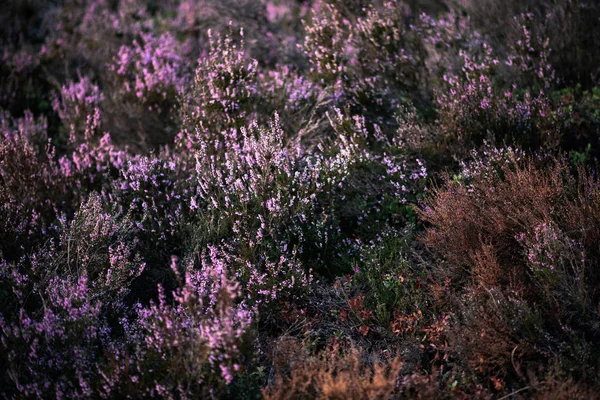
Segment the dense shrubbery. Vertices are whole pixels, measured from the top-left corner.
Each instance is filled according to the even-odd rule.
[[[8,398],[455,398],[594,398],[600,390],[600,188],[596,159],[600,146],[597,24],[600,6],[584,1],[385,1],[297,0],[259,1],[9,0],[0,17],[0,396]]]

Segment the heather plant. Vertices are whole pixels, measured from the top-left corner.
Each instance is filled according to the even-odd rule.
[[[414,100],[421,101],[422,97],[420,93],[426,71],[425,60],[427,55],[422,38],[422,31],[410,23],[411,16],[409,8],[400,2],[386,2],[381,8],[371,5],[355,15],[343,16],[343,6],[326,2],[317,2],[313,7],[313,12],[310,20],[305,21],[306,38],[301,48],[308,60],[312,79],[320,85],[334,87],[336,100],[349,103],[354,108],[385,127],[390,121],[385,119],[400,105]]]
[[[191,195],[191,190],[187,188],[185,180],[180,179],[177,169],[177,165],[174,161],[166,160],[156,157],[141,157],[128,160],[127,165],[121,169],[121,178],[114,180],[112,194],[125,208],[139,229],[160,240],[164,240],[174,236],[179,222],[187,210]]]
[[[93,395],[94,374],[94,363],[101,347],[101,342],[109,333],[100,320],[100,302],[91,300],[87,295],[87,277],[84,273],[79,279],[72,278],[62,279],[57,276],[52,277],[47,287],[39,292],[43,306],[36,313],[31,313],[22,308],[18,312],[18,316],[8,319],[7,315],[0,316],[0,335],[3,351],[2,360],[7,369],[3,374],[2,395],[10,398],[27,397],[34,397],[38,398],[51,397],[87,398]]]
[[[0,140],[0,175],[2,182],[0,189],[0,197],[2,201],[2,225],[6,228],[2,229],[2,250],[6,256],[13,256],[12,252],[28,237],[36,237],[51,222],[54,209],[64,193],[60,183],[60,177],[54,155],[54,149],[48,141],[46,130],[47,120],[42,117],[35,119],[32,113],[27,113],[23,118],[15,119],[4,113],[0,116],[2,133]]]
[[[310,138],[321,133],[322,126],[326,125],[323,110],[333,97],[331,90],[323,90],[311,80],[299,74],[296,67],[286,64],[278,64],[271,69],[264,70],[260,68],[257,60],[250,58],[246,46],[243,28],[239,32],[237,39],[231,26],[227,33],[210,33],[209,38],[210,48],[206,56],[200,60],[195,73],[195,79],[189,90],[184,93],[180,100],[180,109],[181,131],[177,139],[177,145],[189,148],[194,148],[193,138],[201,133],[207,135],[213,135],[232,128],[238,129],[254,121],[266,125],[275,113],[279,114],[286,130],[297,131],[303,136]]]
[[[549,149],[557,148],[561,141],[560,119],[544,92],[534,93],[519,91],[515,83],[501,94],[500,87],[493,82],[494,67],[501,61],[494,58],[491,48],[484,43],[485,57],[481,62],[474,61],[467,53],[462,52],[463,64],[459,75],[448,73],[443,76],[449,90],[438,93],[437,100],[439,107],[438,122],[443,128],[446,141],[458,140],[471,142],[473,146],[481,146],[483,139],[496,143],[516,143],[524,147],[535,149],[542,147]]]
[[[248,346],[253,319],[253,310],[242,301],[237,301],[240,295],[239,285],[228,278],[228,272],[222,263],[204,264],[201,270],[186,269],[184,274],[180,273],[174,260],[172,265],[181,286],[173,292],[173,302],[167,300],[164,290],[160,287],[158,301],[146,307],[138,305],[137,320],[132,324],[127,324],[127,339],[134,348],[131,367],[109,371],[104,374],[105,386],[113,390],[132,391],[132,395],[164,398],[205,396],[213,398],[226,396],[227,385],[231,384],[234,378],[242,373],[253,352]]]
[[[296,250],[278,249],[280,253],[279,260],[271,260],[272,256],[267,252],[260,253],[250,259],[240,248],[235,248],[230,244],[219,248],[211,247],[202,255],[201,269],[218,268],[229,272],[241,286],[246,301],[249,305],[257,307],[260,312],[262,318],[267,319],[272,316],[267,314],[277,310],[276,301],[295,301],[302,302],[306,296],[309,286],[313,280],[313,276],[310,271],[306,271],[299,259]]]
[[[125,165],[130,156],[129,152],[119,148],[114,144],[110,135],[106,133],[100,137],[91,138],[92,132],[98,127],[93,124],[87,128],[92,130],[84,135],[91,139],[78,144],[72,151],[59,158],[60,173],[68,183],[67,187],[75,199],[73,203],[77,205],[78,201],[84,199],[86,194],[94,191],[101,192],[110,189],[110,180],[120,175],[118,170]]]
[[[314,103],[315,99],[318,95],[316,85],[312,83],[292,69],[290,66],[284,65],[274,70],[270,70],[260,77],[262,95],[268,98],[272,97],[271,103],[280,105],[275,110],[294,112],[298,112],[310,104]]]
[[[562,162],[542,157],[537,161],[510,151],[492,153],[488,160],[474,168],[467,167],[463,175],[467,180],[447,181],[445,188],[437,189],[420,213],[430,225],[425,240],[448,259],[448,267],[434,270],[440,282],[446,281],[467,300],[473,297],[466,288],[481,288],[488,292],[492,299],[502,296],[515,299],[530,308],[538,307],[539,317],[527,317],[531,313],[522,313],[518,320],[513,317],[506,317],[506,321],[518,321],[528,328],[515,330],[512,346],[544,353],[549,343],[560,343],[583,360],[592,360],[597,349],[576,334],[572,324],[592,335],[597,329],[597,319],[592,311],[597,294],[594,285],[597,275],[591,267],[597,252],[594,246],[585,247],[596,234],[594,205],[596,200],[595,177],[580,169],[576,178]],[[555,355],[563,368],[576,368],[568,352]],[[544,337],[545,344],[535,341],[531,335],[531,329]],[[594,365],[585,363],[577,369],[583,374]],[[492,313],[488,318],[496,325],[500,321]],[[499,353],[505,353],[504,364],[509,362],[507,347]],[[482,324],[483,316],[479,314],[472,320]],[[482,355],[480,360],[491,360],[490,356]],[[496,328],[504,336],[504,328]],[[500,291],[495,296],[491,291]]]
[[[103,109],[106,116],[103,127],[112,131],[117,142],[131,144],[128,138],[136,134],[139,138],[136,150],[155,150],[171,141],[176,134],[175,111],[178,95],[188,87],[193,63],[188,57],[188,48],[168,32],[159,34],[142,32],[135,35],[132,41],[124,44],[114,54],[103,73],[103,80],[106,87],[106,100]]]
[[[257,118],[271,117],[274,113],[280,114],[280,121],[285,132],[296,132],[304,143],[318,141],[327,123],[323,111],[332,100],[333,96],[328,90],[320,90],[319,86],[305,77],[288,65],[278,65],[275,69],[260,73],[258,78],[259,82],[260,109]]]
[[[412,199],[413,190],[427,175],[426,169],[418,159],[412,169],[399,154],[372,153],[365,148],[368,134],[364,119],[346,117],[337,109],[330,122],[335,133],[335,139],[323,144],[321,154],[308,155],[299,142],[284,146],[284,133],[276,117],[267,130],[254,124],[238,133],[234,131],[223,137],[230,143],[223,148],[233,150],[220,155],[215,145],[221,146],[221,142],[204,142],[204,149],[197,155],[198,199],[193,200],[200,209],[206,209],[204,218],[213,218],[209,226],[229,228],[239,240],[251,248],[275,245],[280,248],[291,248],[297,245],[300,255],[310,249],[314,260],[324,251],[335,254],[340,242],[334,238],[340,236],[340,218],[351,219],[359,226],[372,210],[363,210],[357,215],[348,214],[339,208],[345,200],[345,193],[352,193],[354,183],[347,180],[353,171],[364,169],[368,177],[379,180],[385,186],[386,200],[399,208]],[[369,195],[364,196],[382,207],[388,205],[375,199],[377,192]],[[381,135],[380,139],[387,143]]]
[[[313,7],[310,22],[305,22],[305,37],[301,47],[307,57],[313,79],[324,86],[330,84],[339,85],[346,71],[347,55],[349,39],[351,34],[347,29],[350,22],[343,19],[336,7],[324,2],[317,2]]]
[[[145,268],[145,264],[136,252],[137,242],[135,226],[129,215],[122,216],[113,211],[106,211],[100,197],[96,194],[92,194],[73,217],[69,227],[62,232],[58,252],[61,256],[59,262],[67,269],[63,273],[76,276],[86,275],[89,281],[88,296],[93,299],[97,298],[102,300],[105,304],[112,303],[119,304],[128,292],[131,281],[140,275]],[[53,261],[46,263],[51,266]]]
[[[591,2],[571,1],[559,1],[551,2],[541,1],[507,1],[503,2],[481,1],[464,1],[467,12],[471,15],[474,23],[492,42],[495,47],[509,46],[522,38],[523,30],[521,15],[525,14],[527,19],[532,19],[536,22],[529,25],[528,29],[534,37],[542,38],[542,44],[548,39],[547,45],[552,51],[548,58],[549,63],[563,82],[573,83],[578,82],[587,86],[594,83],[597,72],[596,62],[593,55],[584,49],[597,46],[598,36],[595,31],[590,30],[597,20],[599,9],[597,4]]]
[[[407,157],[408,151],[401,132],[388,137],[377,124],[372,129],[368,129],[365,117],[359,116],[349,116],[337,108],[330,117],[330,122],[337,137],[345,138],[359,156],[354,166],[345,193],[339,198],[344,202],[339,205],[340,217],[363,233],[372,232],[375,226],[379,226],[380,222],[401,223],[414,217],[410,203],[416,202],[424,188],[425,179],[428,175],[427,168],[421,160]],[[369,182],[370,186],[363,183]]]
[[[99,106],[104,99],[97,85],[92,84],[88,78],[82,78],[77,82],[70,82],[59,89],[61,94],[56,94],[53,100],[53,109],[58,115],[63,126],[68,130],[69,138],[69,142],[74,143],[82,140],[88,141],[95,132],[93,131],[100,126],[101,113]],[[84,138],[76,138],[76,136],[84,134]]]
[[[122,395],[160,397],[205,395],[211,397],[222,397],[234,378],[247,370],[245,364],[254,353],[248,346],[254,311],[243,303],[235,300],[239,298],[238,284],[228,279],[224,264],[205,264],[202,270],[187,270],[183,277],[173,260],[172,268],[181,287],[172,293],[172,300],[167,299],[164,290],[160,286],[158,302],[145,306],[138,304],[136,315],[121,314],[120,330],[124,331],[124,337],[117,338],[105,318],[106,305],[98,299],[112,300],[105,291],[99,290],[104,285],[109,285],[121,295],[131,277],[125,265],[121,249],[109,251],[111,268],[91,281],[85,270],[80,274],[67,274],[65,278],[52,277],[45,286],[33,291],[43,305],[43,313],[26,311],[25,304],[34,302],[26,290],[31,290],[32,274],[24,275],[8,266],[3,271],[2,281],[12,280],[14,293],[22,305],[16,316],[0,316],[0,337],[4,350],[3,361],[9,369],[3,379],[3,394],[7,396],[62,397],[113,397]],[[123,312],[122,304],[113,311]]]
[[[552,50],[549,46],[549,38],[533,37],[534,33],[532,30],[534,16],[531,13],[515,16],[515,21],[520,27],[521,37],[516,42],[511,50],[513,55],[509,55],[508,60],[509,64],[515,63],[520,68],[519,79],[526,84],[531,87],[541,88],[547,90],[557,83],[556,72],[549,61]]]
[[[327,247],[328,236],[335,232],[335,227],[324,224],[318,211],[327,206],[327,191],[342,184],[353,155],[350,151],[329,159],[322,156],[308,157],[298,144],[285,145],[283,131],[276,116],[267,129],[255,123],[238,131],[224,132],[224,140],[198,142],[203,146],[196,156],[197,194],[190,205],[195,212],[202,213],[202,227],[215,227],[214,234],[204,228],[197,240],[207,243],[224,235],[230,236],[250,254],[259,254],[266,249],[281,249],[293,252],[294,246],[301,255],[308,249],[303,246],[310,243],[322,251]],[[319,239],[316,243],[307,237]]]
[[[122,166],[127,156],[126,152],[115,148],[108,134],[98,138],[93,136],[99,123],[95,116],[85,118],[87,126],[79,138],[75,136],[75,131],[71,131],[70,148],[61,146],[63,154],[59,156],[58,149],[48,137],[46,118],[40,118],[36,121],[30,111],[22,118],[14,119],[4,113],[2,117],[2,184],[0,191],[3,201],[3,217],[7,223],[4,232],[3,249],[5,256],[13,257],[35,247],[35,241],[42,238],[63,212],[71,216],[91,191],[100,191],[109,187],[107,180],[116,175],[116,170]],[[15,245],[24,235],[31,237],[30,246]]]
[[[421,31],[410,23],[412,17],[408,6],[401,2],[386,2],[382,8],[378,9],[373,6],[366,8],[366,15],[357,19],[355,27],[356,31],[356,40],[351,43],[356,52],[350,64],[357,64],[357,69],[352,88],[354,101],[361,103],[371,102],[377,111],[396,109],[400,104],[412,101],[420,101],[420,92],[424,85],[422,80],[426,77],[425,63],[427,54]],[[391,104],[384,105],[386,101]]]
[[[196,134],[201,133],[208,134],[242,126],[252,119],[252,114],[257,98],[257,61],[248,59],[244,49],[244,41],[240,41],[239,45],[233,42],[232,31],[224,37],[217,33],[214,38],[209,31],[210,43],[210,50],[206,57],[201,58],[195,73],[195,77],[190,92],[183,95],[181,107],[182,111],[183,137],[180,143],[189,148],[188,140]],[[239,33],[243,39],[243,28]]]
[[[165,104],[167,99],[174,100],[179,92],[185,88],[187,79],[186,73],[185,54],[181,46],[168,32],[158,37],[148,34],[141,34],[140,40],[134,40],[132,46],[122,46],[119,51],[111,68],[122,81],[122,89],[127,96],[133,97],[142,103],[147,104],[150,110],[157,107],[156,111],[161,113],[160,103]]]
[[[558,228],[546,223],[535,227],[531,238],[524,234],[518,238],[524,242],[531,272],[543,285],[554,286],[558,284],[565,284],[566,288],[571,288],[579,292],[583,289],[578,282],[582,281],[585,261],[585,254],[582,244],[570,239]],[[580,296],[584,293],[573,293],[574,296]]]
[[[105,310],[112,312],[120,312],[125,297],[129,292],[132,281],[138,277],[145,268],[145,263],[140,258],[133,222],[112,210],[106,210],[98,195],[93,194],[68,223],[64,214],[60,215],[57,222],[49,225],[44,233],[45,241],[30,244],[30,248],[20,249],[23,254],[19,259],[13,262],[4,259],[3,284],[3,295],[7,297],[4,312],[17,313],[19,303],[27,312],[39,305],[38,295],[50,289],[53,278],[59,278],[65,282],[85,276],[85,297],[96,303],[102,302]],[[14,286],[13,294],[8,288]]]

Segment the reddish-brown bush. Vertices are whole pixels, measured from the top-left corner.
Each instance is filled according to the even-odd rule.
[[[269,400],[282,399],[308,399],[312,398],[327,399],[387,399],[397,389],[397,381],[402,365],[400,357],[375,359],[373,355],[368,355],[356,349],[350,349],[346,354],[335,348],[321,356],[307,356],[299,344],[293,340],[280,340],[275,353],[279,362],[274,363],[279,366],[275,383],[263,391],[264,398]]]
[[[587,374],[595,368],[593,338],[599,333],[598,294],[599,275],[596,268],[598,257],[600,190],[594,175],[582,169],[574,174],[564,162],[547,157],[521,158],[514,152],[505,152],[500,158],[496,152],[488,161],[480,162],[476,168],[466,167],[461,175],[434,190],[419,214],[429,226],[423,240],[446,260],[431,269],[437,289],[436,294],[442,304],[456,312],[456,317],[447,333],[453,351],[474,370],[494,376],[523,375],[519,364],[538,363],[541,357],[556,358],[561,366]]]

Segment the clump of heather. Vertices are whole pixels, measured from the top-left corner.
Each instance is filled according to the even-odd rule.
[[[548,150],[556,149],[561,141],[561,113],[557,111],[543,90],[533,91],[520,89],[516,83],[504,88],[493,80],[501,60],[494,58],[493,51],[487,44],[482,43],[482,56],[480,60],[473,59],[467,52],[461,50],[462,66],[458,73],[449,72],[443,75],[443,81],[447,89],[437,93],[436,98],[439,105],[438,122],[442,130],[441,140],[450,145],[455,141],[468,141],[474,146],[480,146],[486,140],[496,144],[513,143],[529,149],[537,149],[541,147]]]
[[[163,240],[174,235],[178,224],[189,204],[191,195],[190,189],[185,188],[186,182],[179,178],[175,162],[154,157],[141,157],[128,160],[127,165],[121,169],[121,178],[113,181],[114,187],[110,197],[124,205],[127,212],[136,223],[137,228],[158,239]]]
[[[87,126],[78,139],[75,135],[75,130],[71,130],[70,147],[65,148],[66,154],[58,155],[59,147],[54,145],[48,135],[47,119],[41,117],[36,121],[29,110],[23,118],[12,118],[7,114],[2,114],[2,127],[0,173],[3,184],[0,191],[3,202],[3,218],[6,222],[6,228],[3,233],[7,235],[5,243],[7,247],[3,249],[6,255],[24,246],[14,246],[9,243],[18,243],[25,236],[40,238],[47,233],[51,224],[55,223],[61,213],[66,212],[71,215],[91,191],[108,187],[107,181],[123,163],[127,156],[125,151],[115,149],[108,134],[98,138],[93,136],[98,124],[96,113],[85,118]]]
[[[224,140],[206,141],[200,143],[202,147],[196,155],[196,169],[198,180],[198,199],[195,206],[206,210],[208,215],[213,213],[220,218],[227,217],[231,219],[231,230],[252,247],[254,242],[261,244],[265,235],[276,243],[280,242],[279,236],[289,240],[289,235],[302,235],[302,231],[296,228],[311,219],[318,194],[342,183],[347,172],[345,166],[350,160],[351,153],[341,154],[338,159],[330,160],[320,157],[314,159],[306,158],[301,146],[295,143],[288,145],[284,144],[284,134],[277,115],[268,128],[261,127],[256,123],[252,123],[249,127],[224,133]],[[241,211],[255,209],[254,218],[248,219],[248,215]],[[292,222],[286,230],[287,222]],[[290,221],[290,217],[298,219]]]
[[[131,392],[133,396],[169,398],[173,396],[222,398],[226,393],[227,385],[245,370],[253,351],[248,348],[254,312],[244,301],[237,301],[240,295],[239,284],[228,278],[228,272],[222,263],[204,264],[201,270],[186,269],[181,274],[174,259],[171,265],[181,286],[172,293],[172,301],[167,300],[164,289],[159,288],[158,301],[146,307],[137,305],[137,317],[134,323],[125,323],[127,340],[133,348],[130,367],[122,366],[103,374],[105,395],[121,392]]]
[[[352,45],[355,52],[350,62],[352,66],[356,66],[355,77],[350,89],[355,102],[364,103],[368,100],[377,111],[393,109],[400,104],[412,101],[421,101],[423,82],[427,72],[425,63],[427,55],[425,43],[422,39],[423,35],[418,26],[418,21],[414,21],[408,6],[401,2],[395,1],[389,1],[381,8],[371,6],[365,9],[366,14],[358,18],[355,25],[356,38]]]
[[[386,2],[382,7],[366,6],[357,15],[345,16],[340,5],[318,1],[313,5],[311,17],[305,20],[306,39],[301,47],[309,62],[311,79],[322,86],[334,87],[336,100],[350,104],[356,109],[381,124],[390,122],[384,117],[394,109],[413,100],[420,100],[420,90],[423,86],[422,80],[426,74],[425,61],[426,53],[422,33],[417,26],[410,23],[412,16],[409,8],[401,2]]]
[[[399,149],[388,154],[379,149],[372,152],[365,148],[368,134],[364,119],[345,117],[339,109],[329,123],[335,133],[334,139],[320,145],[320,150],[310,153],[298,142],[284,143],[285,134],[276,115],[269,128],[261,127],[255,123],[248,128],[223,133],[223,139],[210,141],[197,138],[197,143],[202,146],[197,156],[198,195],[191,206],[203,211],[203,219],[210,221],[207,225],[221,229],[214,234],[222,234],[230,230],[237,241],[252,249],[275,247],[285,249],[297,247],[300,254],[312,254],[313,261],[325,261],[319,258],[323,251],[337,255],[342,222],[361,225],[368,214],[379,210],[363,210],[355,216],[341,214],[345,196],[353,191],[354,182],[350,182],[353,172],[370,168],[376,169],[375,173],[369,172],[369,178],[376,180],[385,188],[385,197],[381,200],[373,199],[378,194],[383,197],[383,193],[362,193],[362,201],[373,201],[381,207],[384,201],[394,202],[400,207],[410,199],[416,183],[421,182],[427,175],[426,169],[419,159],[411,165],[402,159]],[[380,139],[388,151],[393,151],[395,146],[387,141],[380,132]]]
[[[532,274],[540,276],[537,278],[553,286],[557,284],[564,285],[564,290],[573,291],[575,296],[584,296],[585,289],[582,282],[584,273],[586,253],[581,243],[568,237],[558,228],[546,223],[542,223],[534,228],[533,232],[529,237],[525,234],[519,235],[519,239],[523,242]]]
[[[200,148],[196,155],[196,192],[189,205],[200,221],[195,238],[197,245],[203,246],[223,240],[233,246],[240,257],[240,268],[258,270],[242,273],[249,285],[258,285],[266,289],[264,279],[272,285],[275,292],[278,285],[300,287],[308,282],[310,273],[294,260],[314,246],[322,251],[326,248],[329,234],[336,228],[323,223],[322,210],[326,209],[328,191],[342,183],[347,172],[343,166],[350,161],[351,153],[336,159],[328,159],[323,156],[309,157],[298,143],[286,144],[279,120],[276,115],[269,127],[262,127],[254,122],[249,127],[223,133],[223,139],[207,140],[199,136],[197,142]],[[319,238],[317,243],[312,242],[314,237]],[[282,274],[276,271],[282,268]]]
[[[201,255],[201,269],[218,268],[229,273],[238,282],[242,282],[241,286],[242,294],[246,303],[256,308],[261,312],[260,316],[267,319],[275,315],[278,308],[277,302],[294,301],[304,302],[309,287],[314,278],[310,270],[306,270],[298,257],[297,250],[277,249],[280,253],[279,259],[275,260],[267,251],[259,252],[252,260],[244,253],[244,249],[233,245],[224,245],[218,248],[209,245],[207,252]]]
[[[36,237],[51,221],[55,206],[60,202],[65,193],[60,181],[60,176],[53,146],[49,142],[46,131],[47,119],[42,117],[36,118],[29,112],[22,118],[14,119],[5,113],[0,116],[1,129],[0,144],[0,175],[2,182],[0,189],[0,198],[2,202],[2,251],[8,254],[25,242],[27,237]]]
[[[547,356],[554,346],[570,350],[554,353],[553,357],[561,366],[582,377],[596,367],[592,361],[599,350],[584,338],[586,334],[595,335],[599,325],[593,310],[597,295],[595,287],[598,276],[593,267],[598,253],[593,243],[597,234],[597,215],[595,211],[598,192],[596,177],[581,168],[575,177],[564,162],[547,156],[533,159],[518,151],[509,150],[491,151],[470,166],[455,180],[447,180],[445,186],[436,190],[419,212],[425,221],[430,224],[424,240],[449,262],[447,267],[433,269],[434,276],[445,288],[446,294],[440,294],[442,298],[455,297],[457,312],[456,329],[478,329],[489,324],[489,336],[476,339],[461,333],[455,340],[476,357],[480,348],[482,359],[478,361],[466,353],[462,354],[480,371],[495,371],[506,377],[510,368],[509,349],[518,347],[522,364],[534,364],[537,356]],[[495,299],[503,310],[499,313],[476,311],[480,305]],[[493,358],[488,347],[493,342],[505,349],[495,348]],[[515,307],[520,310],[518,319],[510,310]],[[511,336],[503,336],[503,330],[511,332]],[[530,335],[537,332],[543,340]],[[570,357],[575,353],[578,361]]]
[[[338,9],[333,5],[323,2],[317,2],[313,7],[310,22],[305,22],[305,26],[306,36],[301,48],[306,55],[310,66],[310,72],[314,80],[322,85],[331,84],[341,84],[341,78],[345,72],[345,63],[347,59],[346,51],[350,50],[347,45],[348,41],[348,36],[344,26],[349,24],[349,21],[343,19]]]
[[[89,134],[92,127],[98,127],[100,122],[100,110],[99,105],[104,100],[104,96],[100,91],[98,86],[91,83],[89,78],[85,77],[76,82],[69,82],[60,88],[60,93],[56,95],[53,100],[53,109],[58,115],[62,123],[69,131],[71,142],[76,140],[71,136],[83,133]],[[89,141],[89,137],[83,139]]]
[[[315,139],[312,134],[320,134],[320,126],[326,123],[321,112],[332,99],[330,91],[322,91],[318,85],[288,65],[279,65],[275,68],[261,73],[258,75],[261,110],[260,114],[271,117],[273,113],[279,113],[281,123],[286,132],[297,132],[306,142]]]
[[[100,192],[106,190],[110,187],[110,180],[119,175],[119,171],[126,163],[130,156],[129,152],[125,149],[119,148],[114,144],[110,135],[106,133],[100,137],[91,138],[89,133],[85,135],[91,139],[78,144],[71,152],[59,157],[60,172],[68,182],[68,189],[72,192],[76,199],[83,199],[86,195],[92,191],[96,191]]]
[[[428,174],[427,167],[421,159],[406,157],[409,152],[401,130],[389,136],[376,124],[369,130],[366,117],[357,115],[351,116],[335,108],[333,113],[328,115],[336,137],[340,138],[342,146],[335,144],[333,148],[337,148],[341,151],[356,151],[356,162],[351,166],[347,183],[342,194],[336,201],[340,213],[338,217],[347,227],[360,233],[361,238],[370,240],[381,231],[382,224],[390,224],[397,227],[414,219],[414,213],[409,205],[418,201],[426,189],[425,184]],[[362,185],[366,180],[370,185]]]
[[[63,280],[76,279],[82,276],[86,277],[86,297],[95,302],[102,302],[106,310],[118,312],[130,290],[130,284],[142,273],[146,264],[140,257],[135,227],[129,218],[112,209],[105,207],[99,195],[93,194],[81,207],[69,222],[65,214],[59,216],[57,222],[50,225],[45,232],[45,239],[20,249],[22,254],[16,261],[4,260],[3,283],[3,293],[7,302],[4,309],[6,319],[16,313],[15,304],[19,304],[27,310],[40,305],[38,296],[51,288],[50,282],[57,277]],[[17,285],[19,289],[11,292],[10,285]]]
[[[83,270],[79,279],[72,275],[62,278],[55,276],[48,281],[45,288],[32,286],[27,276],[7,264],[3,266],[2,284],[11,281],[14,295],[22,306],[14,316],[0,315],[0,336],[3,352],[2,361],[8,368],[7,380],[3,377],[3,395],[9,396],[58,397],[78,398],[127,396],[136,397],[207,396],[213,398],[222,398],[235,377],[245,372],[254,353],[250,346],[254,309],[239,301],[239,284],[227,278],[227,271],[221,263],[204,264],[201,270],[188,269],[182,275],[175,261],[171,264],[180,286],[167,299],[164,289],[159,286],[157,302],[144,306],[137,304],[130,313],[121,314],[119,325],[111,327],[105,305],[100,300],[110,301],[105,292],[98,291],[99,285],[114,283],[112,290],[127,287],[125,280],[116,281],[126,271],[116,269],[116,264],[123,266],[123,248],[109,250],[111,267],[105,271],[105,275],[92,278]],[[32,293],[42,306],[42,312],[25,310],[33,303]],[[117,315],[124,310],[122,304],[116,309]]]
[[[138,40],[134,40],[131,46],[122,46],[110,68],[122,82],[122,89],[126,95],[133,97],[142,103],[147,105],[151,111],[154,107],[158,112],[162,111],[158,104],[164,103],[169,99],[173,100],[179,92],[185,88],[187,79],[184,48],[168,32],[158,37],[148,34],[142,34]]]
[[[182,121],[188,135],[198,131],[217,132],[230,128],[237,128],[252,119],[252,112],[257,100],[257,86],[258,62],[253,59],[249,59],[246,53],[243,39],[244,33],[242,28],[239,33],[242,39],[239,43],[234,43],[232,36],[232,31],[225,35],[213,34],[209,31],[210,47],[208,54],[200,59],[195,74],[194,82],[189,93],[185,93],[182,106]]]
[[[106,303],[111,302],[120,303],[129,290],[129,283],[141,274],[145,267],[145,263],[136,251],[137,242],[135,226],[129,214],[123,215],[113,210],[107,210],[99,196],[94,192],[75,214],[68,228],[61,232],[60,247],[60,252],[66,255],[66,275],[81,275],[85,273],[90,279],[90,296],[102,299]]]
[[[100,319],[101,302],[97,300],[93,301],[88,296],[88,277],[84,274],[78,279],[63,279],[57,276],[51,277],[47,287],[36,293],[41,302],[37,311],[29,312],[22,308],[14,316],[0,315],[0,338],[3,351],[2,359],[6,369],[6,378],[3,377],[3,396],[12,397],[33,397],[40,398],[49,397],[88,398],[94,395],[93,387],[97,378],[95,367],[97,357],[101,355],[102,341],[108,338],[109,332]],[[21,302],[29,301],[30,293],[20,291],[18,279],[14,284],[15,291]]]

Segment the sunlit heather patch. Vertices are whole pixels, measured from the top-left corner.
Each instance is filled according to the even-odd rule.
[[[0,14],[0,316],[0,397],[5,398],[362,398],[495,398],[522,397],[594,398],[598,390],[598,336],[600,192],[594,160],[600,124],[596,53],[600,39],[595,29],[600,9],[594,2],[553,1],[552,8],[518,0],[470,2],[440,7],[431,1],[257,0],[81,0],[62,2],[12,2]]]

